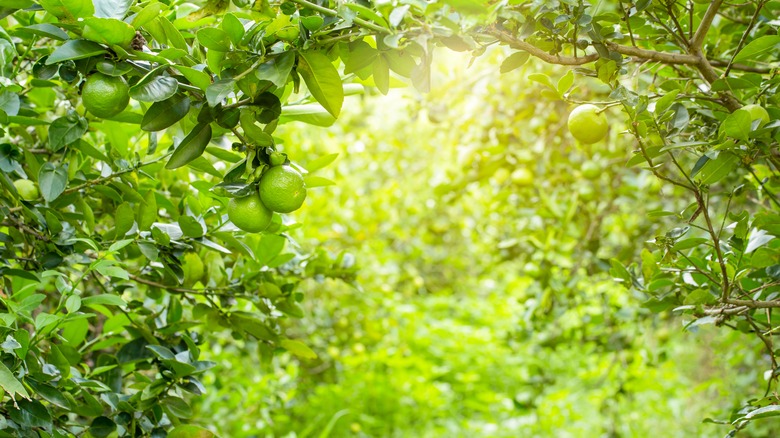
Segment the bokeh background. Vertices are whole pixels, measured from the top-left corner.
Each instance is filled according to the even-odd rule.
[[[223,437],[429,437],[606,436],[720,436],[730,429],[704,419],[728,420],[728,412],[743,401],[736,394],[762,393],[764,363],[757,340],[705,325],[684,332],[685,321],[670,309],[659,316],[645,306],[646,297],[632,294],[609,274],[611,258],[626,264],[640,259],[666,225],[654,210],[680,211],[672,188],[664,186],[648,172],[626,165],[636,147],[634,138],[625,134],[625,120],[618,107],[609,108],[610,132],[606,140],[590,146],[578,145],[566,129],[566,116],[578,101],[605,102],[609,90],[579,75],[567,102],[555,89],[559,80],[568,81],[567,69],[532,62],[504,75],[498,68],[506,53],[496,49],[473,61],[465,54],[437,52],[430,93],[420,94],[405,84],[382,97],[370,88],[346,100],[343,116],[329,129],[289,122],[276,131],[290,157],[304,165],[328,154],[339,154],[334,163],[317,173],[337,184],[310,190],[305,206],[290,219],[307,225],[291,232],[286,252],[325,251],[343,267],[346,280],[309,280],[303,286],[305,317],[287,321],[287,332],[312,346],[319,358],[305,361],[285,352],[266,362],[253,344],[226,338],[209,359],[220,363],[205,385],[214,389],[199,401],[197,416],[212,424]],[[751,436],[773,436],[759,424],[751,427]],[[625,80],[630,89],[644,79],[636,75]]]

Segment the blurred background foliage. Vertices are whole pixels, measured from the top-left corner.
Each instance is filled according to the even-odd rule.
[[[565,128],[567,114],[577,101],[603,101],[610,90],[583,77],[568,103],[532,79],[537,72],[558,80],[569,70],[533,62],[502,76],[497,70],[506,53],[495,49],[472,63],[467,56],[441,52],[435,63],[431,94],[420,95],[408,88],[394,89],[388,97],[370,94],[349,97],[337,124],[327,129],[292,123],[278,128],[283,150],[307,166],[306,158],[338,153],[336,162],[318,174],[337,182],[335,186],[313,190],[295,220],[307,225],[288,232],[302,250],[331,254],[311,261],[332,260],[346,272],[358,271],[356,282],[315,277],[302,283],[304,319],[287,322],[287,335],[310,344],[319,357],[308,361],[283,352],[269,362],[253,343],[226,338],[209,356],[220,365],[203,383],[215,389],[198,401],[196,417],[228,437],[282,436],[297,437],[338,436],[646,436],[663,431],[664,436],[712,436],[729,430],[703,419],[728,420],[728,411],[745,402],[736,395],[762,392],[766,384],[760,371],[768,366],[756,339],[704,325],[683,333],[684,319],[669,312],[656,314],[642,304],[648,299],[619,285],[608,273],[612,257],[627,265],[655,248],[651,241],[669,227],[648,211],[684,209],[671,200],[684,198],[643,170],[625,167],[637,142],[625,132],[625,117],[616,107],[608,111],[611,127],[608,139],[591,146],[578,145]],[[774,436],[769,422],[751,427],[751,436]]]

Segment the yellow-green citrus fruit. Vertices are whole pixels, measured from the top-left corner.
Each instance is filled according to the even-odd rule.
[[[39,193],[38,189],[33,181],[26,179],[21,179],[13,182],[16,189],[22,199],[27,201],[31,201],[36,199],[39,197]]]
[[[228,216],[232,223],[244,231],[256,233],[264,231],[270,223],[274,213],[266,207],[261,200],[258,194],[254,193],[245,197],[231,199],[228,205]]]
[[[585,178],[590,180],[597,179],[601,175],[602,171],[599,165],[595,162],[591,161],[587,161],[582,164],[581,170],[582,174]]]
[[[757,119],[761,120],[759,121],[759,127],[763,126],[770,121],[770,117],[766,109],[756,104],[751,104],[743,107],[738,111],[745,111],[749,114],[751,122]]]
[[[590,144],[595,143],[601,140],[606,136],[608,129],[608,123],[606,118],[603,114],[599,113],[599,108],[591,104],[584,104],[575,108],[570,114],[568,120],[568,127],[572,135],[580,142],[586,144]]]
[[[526,168],[519,168],[512,172],[511,177],[512,182],[517,185],[523,187],[532,185],[534,181],[534,176],[532,172]]]
[[[113,77],[100,73],[96,73],[88,77],[82,90],[82,102],[88,111],[98,117],[103,118],[109,118],[123,111],[127,106],[129,102],[129,88],[127,82],[121,77]]]
[[[281,40],[289,42],[297,39],[300,33],[298,26],[289,26],[283,28],[279,30],[275,33],[277,37]]]
[[[299,172],[289,166],[275,166],[267,170],[262,176],[259,183],[259,192],[261,200],[266,207],[273,211],[281,213],[288,213],[299,209],[303,203],[306,197],[306,191],[304,178]]]
[[[190,252],[185,254],[182,264],[182,268],[184,273],[184,278],[185,284],[190,285],[194,284],[201,280],[205,271],[205,266],[198,254]]]

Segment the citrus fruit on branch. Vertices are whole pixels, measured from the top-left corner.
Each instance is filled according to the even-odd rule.
[[[262,176],[259,183],[259,192],[261,200],[266,207],[273,211],[281,213],[288,213],[299,209],[303,203],[306,197],[306,191],[304,178],[300,173],[290,166],[284,165],[271,167]]]
[[[590,144],[595,143],[601,140],[607,135],[608,125],[605,115],[601,114],[598,107],[592,104],[584,104],[578,106],[570,113],[567,124],[572,135],[580,142],[586,144]]]
[[[30,180],[26,179],[20,179],[13,182],[14,185],[18,193],[23,200],[30,201],[37,199],[39,196],[39,191],[34,182]]]
[[[261,200],[259,194],[255,192],[248,196],[240,198],[234,198],[229,201],[228,208],[228,217],[233,224],[244,231],[256,233],[264,231],[270,223],[274,213],[266,207]]]
[[[751,104],[749,105],[745,105],[737,111],[746,111],[750,117],[751,123],[756,119],[760,120],[758,127],[761,127],[770,121],[770,117],[766,109],[759,105],[755,104]]]
[[[113,77],[100,73],[96,73],[89,76],[86,81],[81,93],[83,105],[89,112],[98,117],[103,118],[109,118],[123,111],[127,106],[129,102],[129,88],[127,82],[121,77]]]

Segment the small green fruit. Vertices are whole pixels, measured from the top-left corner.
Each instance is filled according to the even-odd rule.
[[[32,201],[38,199],[39,195],[38,189],[33,181],[26,179],[15,180],[13,184],[22,199],[28,201]]]
[[[757,119],[760,120],[758,127],[761,127],[770,121],[770,117],[766,109],[756,104],[752,104],[744,106],[737,111],[745,111],[749,114],[751,122]]]
[[[596,162],[590,161],[586,161],[581,168],[582,175],[587,179],[592,180],[597,179],[602,174],[602,170],[600,166]]]
[[[608,129],[608,123],[606,117],[600,112],[597,106],[590,104],[584,104],[577,107],[570,113],[567,124],[572,136],[582,143],[587,144],[595,143],[601,140],[606,136]]]
[[[532,172],[526,168],[517,168],[511,175],[511,179],[513,183],[519,186],[524,187],[531,186],[534,181],[534,176]]]
[[[228,217],[234,225],[243,230],[249,232],[258,233],[264,231],[271,222],[273,212],[264,205],[257,192],[245,197],[231,199],[228,205]]]

